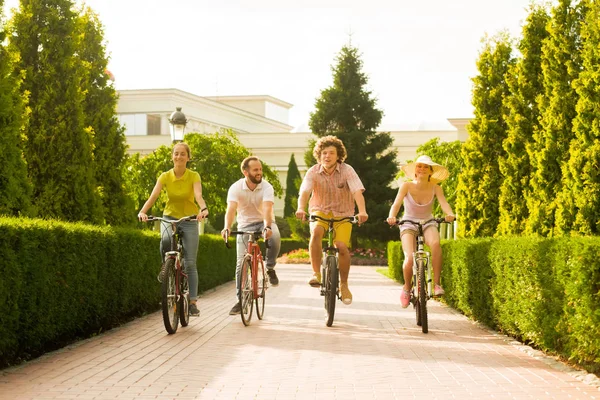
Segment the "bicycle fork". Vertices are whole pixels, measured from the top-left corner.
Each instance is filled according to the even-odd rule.
[[[427,297],[427,299],[431,298],[432,289],[432,271],[430,267],[430,253],[420,250],[413,253],[413,275],[414,283],[416,286],[416,293],[419,293],[421,281],[420,283],[419,278],[419,272],[418,265],[420,260],[425,270],[425,286]],[[411,301],[414,305],[416,298],[412,297]]]

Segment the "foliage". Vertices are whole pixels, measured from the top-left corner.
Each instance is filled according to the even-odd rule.
[[[9,51],[18,57],[13,74],[24,78],[21,87],[21,92],[29,96],[29,106],[31,110],[26,128],[27,136],[25,151],[29,176],[33,185],[33,200],[38,212],[47,217],[54,217],[71,221],[100,222],[103,218],[100,196],[97,189],[93,159],[91,129],[86,129],[83,103],[85,94],[83,90],[85,75],[81,60],[76,54],[80,49],[80,37],[77,27],[78,19],[71,0],[33,0],[22,3],[13,16],[11,23]]]
[[[140,210],[145,202],[149,197],[161,173],[166,171],[172,168],[171,147],[161,146],[149,155],[141,156],[138,152],[127,159],[124,173],[124,177],[128,191],[128,195],[132,200],[136,210]],[[160,215],[166,204],[166,193],[163,191],[153,206],[148,212],[148,214]]]
[[[302,178],[299,171],[296,163],[294,154],[292,153],[288,166],[286,182],[285,197],[284,214],[284,218],[293,217],[297,208],[297,202],[299,193],[299,189],[302,181]]]
[[[78,338],[90,336],[113,327],[134,317],[158,309],[161,287],[155,279],[160,267],[159,233],[130,229],[93,226],[88,224],[0,217],[0,256],[3,261],[0,265],[0,368],[62,346]],[[203,235],[200,239],[200,250],[198,260],[200,291],[208,290],[234,278],[236,252],[226,249],[220,236]]]
[[[576,113],[577,94],[572,86],[572,82],[577,79],[581,66],[580,52],[581,40],[580,33],[582,13],[585,6],[585,1],[573,6],[571,0],[560,0],[552,10],[552,17],[547,27],[549,34],[542,47],[542,65],[544,93],[538,97],[538,106],[542,113],[540,119],[541,130],[534,135],[535,142],[529,153],[534,173],[531,180],[531,195],[526,197],[529,213],[526,226],[526,233],[540,234],[544,236],[554,234],[556,204],[569,199],[557,199],[557,194],[561,193],[562,167],[568,160],[569,144],[573,138],[572,123]],[[568,206],[563,209],[563,220],[568,221],[572,219],[572,208]]]
[[[0,0],[0,214],[9,215],[21,215],[30,212],[32,188],[27,177],[27,168],[24,158],[23,151],[25,140],[22,129],[29,110],[25,108],[26,98],[19,90],[21,76],[12,73],[12,69],[15,62],[15,55],[9,53],[3,44],[6,36],[4,28],[4,19],[2,13],[4,0]]]
[[[600,72],[599,68],[600,62],[600,4],[596,2],[590,2],[590,7],[581,28],[581,36],[583,43],[581,55],[582,69],[577,78],[572,82],[578,98],[576,108],[577,114],[573,122],[573,131],[575,138],[571,141],[568,163],[563,168],[562,192],[558,204],[556,223],[558,231],[565,233],[572,230],[580,234],[589,235],[600,235],[600,205],[597,200],[600,192],[600,173],[598,169],[600,162]]]
[[[78,53],[85,75],[82,85],[85,96],[83,107],[85,119],[84,124],[91,132],[93,139],[93,152],[95,167],[95,177],[103,205],[106,223],[113,225],[121,225],[135,222],[135,214],[132,202],[128,199],[123,182],[123,172],[125,165],[127,146],[123,128],[120,124],[116,115],[117,93],[110,81],[106,71],[108,60],[104,43],[104,34],[102,25],[97,15],[89,8],[85,8],[79,17],[78,26],[81,36]]]
[[[484,47],[477,62],[479,75],[473,78],[474,86],[472,99],[475,117],[468,125],[470,136],[461,149],[464,165],[459,177],[457,188],[456,213],[460,216],[459,235],[464,237],[491,236],[496,232],[499,219],[499,203],[500,187],[502,182],[498,162],[505,154],[502,144],[506,136],[506,126],[503,99],[508,92],[505,76],[509,68],[514,63],[510,41],[507,34],[500,34],[484,41]]]
[[[530,154],[533,143],[534,132],[539,131],[540,127],[538,122],[541,113],[536,99],[543,91],[541,62],[542,52],[542,43],[548,35],[546,28],[549,18],[546,8],[542,6],[532,5],[525,25],[522,30],[523,35],[518,45],[520,56],[515,65],[510,65],[506,78],[509,93],[504,99],[505,118],[507,130],[507,136],[502,145],[506,156],[499,159],[499,167],[503,179],[500,190],[499,207],[500,215],[497,233],[502,235],[517,234],[522,233],[529,214],[527,203],[523,201],[523,197],[531,197],[530,179],[532,174]]]
[[[347,150],[348,156],[346,161],[354,168],[364,185],[366,206],[370,219],[359,229],[353,230],[353,243],[359,237],[389,238],[389,230],[382,229],[382,220],[387,216],[395,192],[390,186],[398,170],[395,151],[390,149],[393,142],[390,133],[377,133],[376,129],[381,121],[383,112],[376,108],[376,100],[366,88],[368,81],[366,74],[361,71],[362,63],[357,48],[344,46],[336,58],[337,65],[331,67],[333,75],[333,85],[321,91],[320,97],[316,100],[315,111],[311,113],[309,125],[313,133],[319,137],[333,134],[342,140]]]

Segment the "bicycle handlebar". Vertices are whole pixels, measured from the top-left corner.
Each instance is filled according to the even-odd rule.
[[[431,222],[435,222],[439,224],[442,223],[452,223],[444,220],[446,219],[444,218],[439,217],[441,218],[432,218],[428,220],[415,221],[409,220],[398,220],[392,225],[402,225],[406,223],[409,223],[417,227],[420,225],[423,226]],[[388,223],[387,220],[383,220],[383,222]]]
[[[256,241],[263,236],[263,231],[230,231],[228,236],[225,239],[225,244],[227,248],[231,248],[231,247],[228,242],[228,237],[230,236],[245,235],[243,234],[253,235],[255,241]],[[265,240],[265,244],[266,248],[270,247],[267,240]]]
[[[309,223],[310,222],[315,222],[318,220],[320,220],[324,222],[331,223],[347,221],[352,223],[355,224],[359,221],[357,216],[352,216],[333,218],[325,218],[318,215],[311,214],[308,218]]]
[[[159,217],[148,215],[146,222],[161,221],[168,223],[177,224],[186,221],[196,221],[197,219],[197,215],[186,216],[181,218],[177,220],[173,220],[167,219],[163,217]]]

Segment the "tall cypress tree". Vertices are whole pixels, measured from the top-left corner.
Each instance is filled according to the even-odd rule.
[[[581,67],[580,52],[580,31],[583,2],[573,6],[571,0],[561,0],[552,10],[552,17],[548,26],[549,37],[544,41],[542,52],[542,63],[544,94],[538,97],[541,114],[540,122],[541,130],[534,134],[534,142],[529,153],[532,167],[531,191],[526,200],[529,212],[529,217],[526,224],[526,233],[545,236],[553,234],[555,224],[556,196],[561,190],[562,165],[568,160],[569,142],[573,139],[572,124],[576,114],[575,108],[578,96],[571,84],[577,78]]]
[[[97,15],[89,8],[85,8],[81,14],[78,27],[82,38],[78,52],[85,75],[82,84],[85,95],[83,105],[83,109],[85,117],[84,126],[91,129],[93,136],[93,152],[95,164],[95,177],[102,200],[106,222],[113,225],[123,224],[128,221],[134,222],[135,211],[132,202],[126,195],[123,180],[123,170],[125,166],[127,145],[123,127],[119,123],[116,112],[117,100],[116,90],[109,80],[106,70],[108,62],[104,42],[104,34],[102,25]]]
[[[31,187],[27,177],[27,168],[23,156],[24,139],[22,135],[22,128],[26,114],[23,97],[19,90],[20,78],[12,73],[13,58],[3,44],[6,37],[3,10],[5,0],[0,0],[0,214],[9,215],[28,214],[30,205]]]
[[[526,23],[523,28],[523,35],[518,45],[521,56],[513,67],[509,68],[507,79],[509,94],[504,101],[505,109],[507,113],[504,117],[507,128],[507,136],[503,143],[506,157],[499,159],[499,166],[503,180],[501,185],[499,202],[500,214],[498,233],[504,235],[521,233],[529,214],[527,204],[522,198],[531,194],[531,188],[529,183],[532,172],[530,166],[530,159],[527,149],[533,142],[534,131],[539,129],[539,122],[540,112],[536,99],[543,91],[541,64],[542,44],[548,33],[546,26],[550,18],[545,8],[539,5],[531,7]]]
[[[79,220],[97,222],[102,220],[102,208],[96,188],[91,136],[84,123],[82,83],[84,78],[80,62],[75,53],[79,50],[77,23],[77,15],[70,0],[23,0],[12,21],[12,32],[9,48],[19,56],[19,61],[15,66],[15,74],[24,74],[21,91],[29,94],[30,116],[26,130],[27,142],[25,154],[30,178],[32,182],[34,203],[40,215],[73,221]]]
[[[563,168],[562,192],[558,199],[556,218],[556,228],[559,233],[565,233],[572,230],[585,235],[600,235],[600,205],[598,198],[600,191],[600,108],[600,71],[598,67],[600,63],[600,3],[596,1],[590,1],[585,20],[581,28],[582,48],[581,56],[582,68],[577,79],[573,83],[578,99],[576,107],[577,115],[573,122],[573,130],[575,138],[571,143],[568,162]]]
[[[466,237],[491,236],[496,232],[499,220],[499,203],[500,187],[502,182],[498,160],[506,156],[502,144],[506,137],[506,123],[504,119],[503,99],[509,92],[505,77],[510,67],[514,62],[510,41],[507,34],[502,33],[492,38],[487,38],[477,63],[479,75],[473,78],[474,85],[472,101],[475,117],[468,125],[470,136],[461,149],[464,165],[458,179],[456,209],[459,220],[459,235]]]
[[[288,167],[286,182],[285,196],[284,203],[284,217],[293,217],[297,208],[297,201],[299,194],[299,190],[301,182],[301,176],[296,163],[294,154],[292,153]]]
[[[348,152],[347,162],[354,168],[365,186],[365,198],[369,221],[356,231],[356,236],[384,239],[389,238],[391,230],[382,228],[381,222],[387,215],[396,191],[389,186],[398,171],[396,160],[396,151],[391,150],[392,140],[390,133],[377,133],[376,129],[381,122],[383,112],[376,108],[376,100],[366,88],[369,79],[362,70],[362,62],[359,56],[358,49],[351,46],[344,46],[336,58],[337,64],[332,66],[333,78],[333,86],[323,90],[315,105],[316,109],[310,116],[309,125],[313,133],[320,137],[333,134],[342,140]]]

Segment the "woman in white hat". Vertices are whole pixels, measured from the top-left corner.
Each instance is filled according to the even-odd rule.
[[[445,215],[445,221],[452,222],[455,218],[453,212],[444,195],[442,187],[437,184],[449,176],[448,170],[443,166],[434,162],[427,156],[419,156],[417,160],[403,167],[406,177],[413,180],[402,183],[390,211],[387,221],[391,226],[397,222],[396,216],[404,204],[404,214],[401,218],[416,221],[427,220],[433,218],[432,211],[436,197]],[[403,273],[405,282],[400,298],[403,309],[409,306],[410,300],[410,294],[412,277],[413,253],[415,251],[417,230],[412,224],[400,225],[400,234],[404,255]],[[434,294],[438,296],[443,295],[444,291],[440,283],[440,279],[442,264],[442,253],[439,234],[436,222],[431,222],[424,227],[424,235],[425,243],[430,247],[434,274]]]

